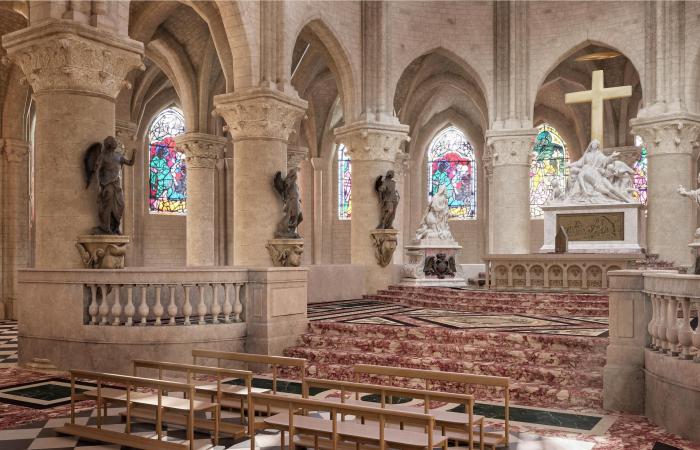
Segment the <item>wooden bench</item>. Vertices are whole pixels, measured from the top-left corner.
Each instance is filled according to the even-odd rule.
[[[240,424],[223,423],[219,420],[219,431],[233,436],[237,438],[245,435],[250,436],[253,431],[253,421],[249,415],[247,419],[247,425],[244,425],[244,404],[250,403],[250,395],[252,391],[252,372],[247,371],[169,362],[162,362],[142,360],[132,360],[132,376],[151,375],[160,380],[165,379],[168,374],[186,378],[186,383],[195,385],[195,392],[201,396],[206,396],[211,402],[221,404],[227,399],[239,402],[242,415]],[[153,411],[142,408],[134,408],[131,415],[148,420],[154,420]],[[211,421],[195,418],[195,429],[213,430],[213,425]],[[182,425],[182,416],[175,414],[166,414],[163,419],[166,423]],[[243,380],[244,385],[226,384],[225,380],[238,379]],[[198,376],[211,377],[216,379],[198,379]],[[147,374],[142,373],[148,371],[152,372]]]
[[[308,399],[310,388],[324,388],[340,391],[340,397],[327,398],[323,400],[359,406],[378,407],[396,411],[416,412],[420,411],[418,407],[392,403],[394,398],[404,398],[419,399],[423,401],[423,413],[433,416],[436,424],[445,436],[447,430],[457,430],[466,434],[469,439],[469,449],[473,450],[474,438],[474,428],[478,427],[482,450],[484,445],[484,417],[473,415],[474,398],[472,395],[460,394],[369,384],[310,378],[305,378],[303,397]],[[431,410],[431,401],[441,401],[447,403],[455,403],[463,406],[465,413]],[[361,399],[361,394],[374,394],[379,396],[379,402],[366,401]],[[400,423],[401,428],[404,424]]]
[[[298,446],[329,449],[354,449],[366,446],[380,449],[393,448],[417,450],[419,449],[432,450],[436,447],[447,448],[447,437],[435,435],[435,420],[433,416],[415,412],[397,411],[380,408],[309,399],[277,396],[269,394],[252,394],[254,403],[282,409],[285,411],[264,419],[265,427],[280,430],[280,448],[284,450],[285,433],[289,433],[289,449]],[[409,430],[405,429],[391,428],[388,424],[401,422],[414,425],[416,429]],[[345,420],[352,415],[375,419],[375,422],[360,422],[356,420]],[[328,419],[310,416],[310,412],[330,412]],[[253,441],[250,448],[254,448]]]
[[[218,445],[218,431],[219,404],[195,400],[195,388],[192,384],[122,375],[85,371],[71,370],[71,415],[70,422],[56,429],[57,432],[108,443],[148,450],[194,449],[194,413],[211,411],[214,420],[214,445]],[[186,415],[185,426],[188,440],[182,444],[162,440],[163,411],[172,411]],[[130,434],[132,413],[135,406],[155,409],[156,439]],[[102,405],[114,403],[126,405],[126,421],[124,433],[102,429]],[[75,424],[75,402],[89,399],[96,401],[97,420],[96,427]],[[76,392],[76,379],[83,381],[93,381],[96,385],[95,389],[80,393]],[[171,397],[166,394],[181,392],[186,398]]]
[[[504,394],[504,432],[483,432],[483,437],[480,445],[489,447],[493,450],[500,446],[509,446],[509,399],[510,379],[506,377],[489,376],[427,370],[358,364],[353,366],[354,377],[355,383],[366,382],[372,378],[389,378],[389,385],[393,382],[395,378],[418,379],[423,381],[423,388],[427,390],[434,389],[436,383],[450,383],[464,385],[472,385],[485,386],[502,389]],[[462,431],[447,429],[445,434],[456,441],[468,442],[469,436]]]

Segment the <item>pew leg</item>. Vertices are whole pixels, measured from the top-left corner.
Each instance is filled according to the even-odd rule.
[[[217,405],[215,409],[215,413],[214,434],[214,446],[218,446],[219,440],[219,432],[221,416],[221,410],[220,405]]]
[[[280,450],[284,450],[285,433],[286,432],[282,430],[280,433]]]

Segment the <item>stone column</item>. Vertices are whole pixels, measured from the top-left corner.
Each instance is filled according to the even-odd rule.
[[[323,217],[324,213],[323,202],[323,171],[327,164],[327,159],[315,157],[310,160],[313,170],[313,209],[314,213],[313,218],[313,264],[322,264],[323,240]]]
[[[100,31],[92,27],[64,21],[46,20],[30,27],[4,36],[2,40],[9,58],[21,68],[33,90],[36,103],[35,172],[36,251],[35,266],[41,268],[81,268],[83,263],[75,246],[76,238],[91,231],[98,223],[96,203],[97,187],[95,181],[86,191],[83,161],[84,153],[89,145],[115,133],[115,100],[129,71],[142,65],[143,45],[139,42]]]
[[[2,148],[5,164],[3,192],[4,196],[3,212],[4,216],[2,235],[3,241],[3,260],[2,269],[3,295],[0,301],[0,319],[16,319],[17,303],[17,271],[20,266],[25,266],[27,260],[29,219],[28,210],[28,178],[29,174],[28,161],[29,144],[25,141],[13,139],[4,139]]]
[[[644,412],[644,349],[647,344],[647,327],[651,317],[650,303],[645,300],[643,272],[634,270],[614,271],[608,274],[610,318],[610,342],[607,348],[606,364],[603,373],[603,397],[605,409],[639,414]]]
[[[211,266],[216,265],[215,232],[216,228],[215,217],[215,172],[217,161],[223,156],[227,138],[201,133],[190,132],[175,137],[178,148],[185,153],[187,165],[187,201],[186,236],[186,265],[191,266]]]
[[[137,169],[136,165],[132,168],[128,168],[122,172],[123,181],[122,184],[125,200],[125,209],[122,224],[122,233],[131,237],[130,245],[127,247],[126,260],[126,266],[141,266],[143,262],[134,257],[141,253],[136,250],[142,243],[139,236],[135,236],[136,232],[136,199],[138,195],[135,182],[137,178],[135,173]],[[136,151],[142,150],[136,140],[137,125],[132,122],[117,120],[115,126],[116,136],[123,147],[124,157],[128,159],[132,158]]]
[[[493,226],[494,222],[493,215],[494,203],[495,205],[493,179],[494,170],[492,149],[486,146],[483,159],[484,167],[484,174],[486,178],[486,183],[484,183],[487,189],[486,204],[487,213],[486,228],[486,254],[493,254],[493,247],[494,237]]]
[[[677,189],[679,185],[695,188],[695,175],[692,171],[698,155],[698,136],[700,132],[700,116],[686,113],[672,113],[652,117],[631,119],[632,134],[641,136],[648,150],[648,192],[647,247],[650,253],[659,254],[660,259],[673,262],[678,265],[691,265],[695,262],[687,246],[693,239],[693,233],[697,226],[697,205],[693,201],[678,194]]]
[[[282,216],[282,202],[273,187],[273,178],[278,171],[287,172],[287,141],[296,124],[302,117],[307,107],[307,102],[276,90],[264,88],[252,88],[241,92],[219,95],[214,98],[215,108],[225,119],[234,142],[233,165],[234,198],[233,203],[234,231],[234,265],[271,266],[272,262],[265,247],[268,240],[273,238],[276,226]]]
[[[373,189],[378,176],[385,175],[388,170],[394,170],[402,152],[401,143],[407,139],[409,127],[401,124],[394,125],[365,122],[357,122],[335,130],[336,140],[344,143],[352,161],[352,190],[351,249],[351,264],[366,266],[365,286],[367,293],[373,293],[388,286],[392,280],[392,264],[381,268],[377,262],[370,232],[376,229],[379,223],[380,213],[377,194]],[[397,171],[397,176],[402,172]]]
[[[536,135],[536,129],[510,129],[506,130],[488,130],[486,134],[488,151],[490,154],[493,171],[489,204],[493,240],[491,250],[492,254],[530,254],[530,248],[529,170],[530,157]]]

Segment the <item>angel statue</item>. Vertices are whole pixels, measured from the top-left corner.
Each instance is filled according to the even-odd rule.
[[[118,142],[114,136],[107,136],[102,144],[98,142],[91,145],[87,150],[84,157],[84,166],[86,178],[86,190],[89,186],[95,173],[99,184],[98,207],[99,226],[93,229],[93,234],[121,234],[120,225],[124,210],[124,196],[121,184],[121,171],[122,165],[134,166],[135,158],[134,153],[128,161],[122,154],[115,151],[118,146]]]
[[[446,187],[443,183],[433,196],[416,233],[416,240],[428,239],[453,240],[448,224],[449,212],[449,205],[446,193]]]
[[[389,170],[384,177],[380,175],[377,178],[375,182],[375,191],[378,193],[380,206],[381,211],[380,222],[376,229],[393,229],[393,223],[400,198],[400,196],[396,188],[396,183],[394,179],[394,170]]]
[[[273,183],[275,189],[282,198],[284,206],[283,207],[284,216],[278,224],[275,234],[275,238],[283,238],[300,239],[301,237],[296,230],[303,219],[299,190],[297,184],[297,169],[294,168],[289,170],[285,179],[279,170],[276,174]]]

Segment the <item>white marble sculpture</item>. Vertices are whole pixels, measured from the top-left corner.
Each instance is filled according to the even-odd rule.
[[[419,241],[427,239],[432,240],[454,241],[448,224],[449,212],[448,198],[445,191],[445,186],[441,185],[431,200],[419,226],[416,232],[416,240]]]
[[[687,189],[683,186],[679,184],[677,191],[681,196],[687,197],[693,200],[700,206],[700,173],[698,173],[698,189],[692,190]],[[696,228],[695,235],[696,240],[700,240],[700,228]]]
[[[633,202],[632,193],[634,189],[633,180],[634,170],[625,163],[619,159],[619,152],[613,152],[610,156],[606,156],[601,150],[599,141],[594,139],[589,145],[581,158],[575,162],[569,164],[569,178],[565,195],[552,196],[550,204],[567,204],[586,203],[590,204],[629,203]]]

